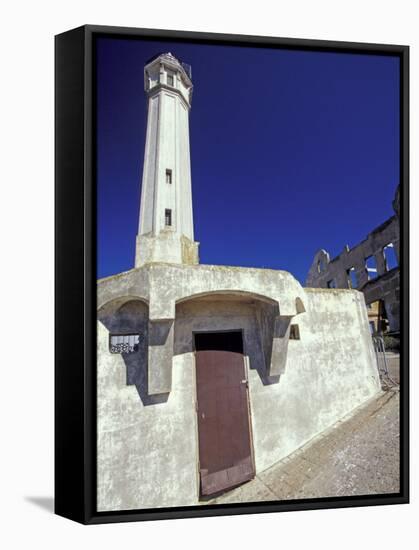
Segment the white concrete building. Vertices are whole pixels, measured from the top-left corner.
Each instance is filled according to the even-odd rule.
[[[355,290],[304,289],[290,273],[283,271],[204,265],[198,264],[198,243],[194,242],[192,209],[188,117],[191,104],[192,84],[189,70],[170,54],[161,54],[145,66],[145,88],[148,99],[148,121],[135,269],[98,281],[98,355],[97,368],[98,468],[97,505],[99,511],[122,510],[201,504],[209,496],[242,483],[282,459],[379,391],[380,386],[363,294]]]

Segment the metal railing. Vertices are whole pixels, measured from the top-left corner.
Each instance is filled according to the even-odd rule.
[[[373,335],[372,337],[377,363],[378,370],[381,379],[384,384],[390,387],[394,386],[398,386],[398,383],[392,379],[389,373],[388,369],[384,339],[382,335]]]

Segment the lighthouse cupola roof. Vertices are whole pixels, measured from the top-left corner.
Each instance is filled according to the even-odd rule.
[[[162,87],[167,87],[180,94],[185,100],[189,108],[191,104],[193,86],[191,78],[191,66],[182,62],[170,52],[165,53],[160,53],[149,60],[146,64],[144,70],[144,86],[146,93],[155,93]]]

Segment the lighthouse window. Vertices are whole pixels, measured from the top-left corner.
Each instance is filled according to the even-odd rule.
[[[173,75],[168,74],[167,77],[167,84],[170,86],[174,86],[174,79]]]
[[[168,169],[166,169],[166,183],[171,184],[172,182],[172,170]]]
[[[166,209],[165,212],[165,225],[167,226],[171,226],[172,224],[172,213],[171,209]]]

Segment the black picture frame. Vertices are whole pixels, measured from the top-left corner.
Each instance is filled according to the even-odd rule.
[[[55,43],[55,213],[55,280],[56,290],[55,313],[56,318],[55,341],[55,514],[87,524],[210,516],[396,504],[409,503],[409,209],[409,46],[266,37],[86,25],[55,36]],[[95,41],[100,35],[134,39],[153,39],[211,44],[239,45],[304,50],[365,53],[398,56],[400,60],[400,114],[401,290],[401,354],[400,381],[401,407],[400,411],[401,449],[400,493],[396,494],[254,503],[104,512],[96,512],[96,393],[95,376],[96,354],[96,274],[95,109]]]

